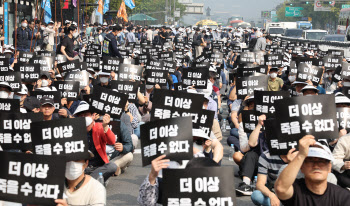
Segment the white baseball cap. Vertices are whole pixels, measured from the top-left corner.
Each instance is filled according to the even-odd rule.
[[[205,139],[212,140],[202,129],[192,129],[192,136],[196,137],[200,137]]]
[[[28,93],[28,89],[25,84],[23,84],[21,85],[21,89],[18,93],[17,91],[18,94],[27,95]]]

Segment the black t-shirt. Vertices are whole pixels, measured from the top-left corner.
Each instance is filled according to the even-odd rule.
[[[293,185],[294,189],[294,193],[292,197],[288,200],[281,201],[284,206],[318,206],[322,205],[327,206],[341,206],[350,205],[350,199],[349,197],[350,193],[349,191],[331,183],[327,183],[327,189],[323,195],[319,195],[315,194],[308,190],[305,183],[305,179],[297,179]]]
[[[74,42],[72,38],[69,38],[68,36],[64,38],[62,43],[61,46],[65,46],[65,51],[68,56],[72,58],[74,58]]]

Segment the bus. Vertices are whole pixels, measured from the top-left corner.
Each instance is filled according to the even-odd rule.
[[[235,16],[231,17],[228,19],[228,26],[230,26],[234,28],[234,27],[238,27],[238,24],[243,22],[243,17]]]
[[[340,11],[338,25],[337,30],[337,34],[346,34],[346,31],[349,25],[350,13],[350,8],[344,8],[346,9],[341,9]]]

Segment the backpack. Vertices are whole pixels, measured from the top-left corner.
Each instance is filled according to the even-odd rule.
[[[254,49],[258,39],[256,38],[254,38],[250,40],[249,43],[249,49]]]

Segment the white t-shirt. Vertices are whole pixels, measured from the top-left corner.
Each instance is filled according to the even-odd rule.
[[[65,187],[64,191],[65,199],[66,199],[69,206],[104,206],[106,205],[106,190],[104,186],[99,182],[93,178],[91,176],[90,179],[88,183],[72,193]]]

